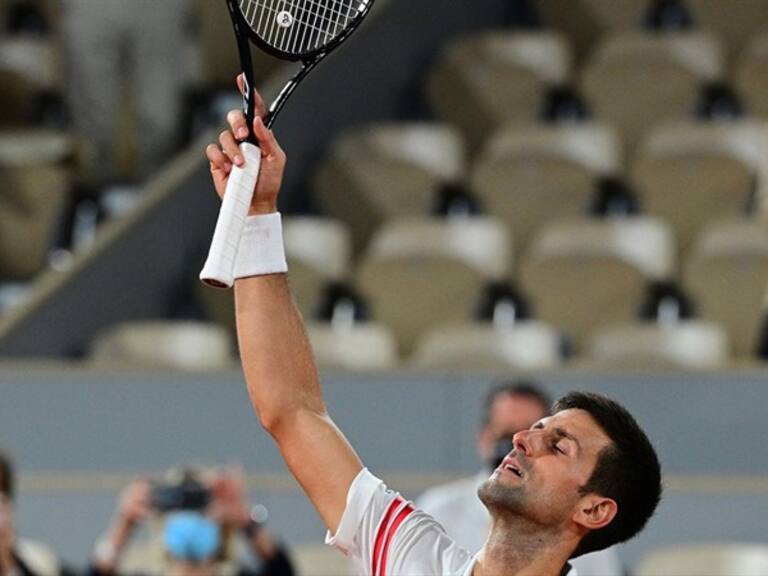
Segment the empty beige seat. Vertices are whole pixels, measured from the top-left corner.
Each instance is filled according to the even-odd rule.
[[[599,331],[590,341],[587,352],[588,358],[599,364],[616,367],[652,368],[665,366],[689,369],[709,369],[726,367],[730,358],[728,336],[724,329],[715,323],[697,320],[672,323],[638,322],[605,328]]]
[[[734,74],[734,81],[739,94],[743,98],[749,112],[764,119],[768,117],[768,33],[762,33],[752,39],[745,47],[736,64]]]
[[[709,576],[763,576],[768,573],[768,544],[734,543],[711,543],[660,548],[646,555],[641,561],[634,572],[638,576],[700,576],[705,574]]]
[[[40,94],[45,91],[56,91],[62,86],[62,79],[60,73],[62,69],[60,56],[56,50],[56,43],[48,39],[26,36],[19,37],[6,37],[0,41],[0,125],[15,126],[29,124],[32,120],[34,106]]]
[[[323,287],[330,282],[345,280],[349,272],[351,253],[351,243],[349,231],[343,223],[332,219],[313,217],[293,217],[286,219],[284,226],[284,241],[289,270],[291,288],[301,313],[308,317],[314,314],[317,308]]]
[[[570,49],[564,37],[554,32],[499,32],[493,31],[463,37],[448,45],[440,57],[428,80],[428,95],[430,103],[438,116],[458,126],[474,151],[502,123],[512,120],[528,122],[537,118],[544,93],[548,86],[565,84],[570,78],[572,62]]]
[[[672,118],[686,116],[692,111],[702,83],[716,81],[722,77],[724,58],[720,44],[715,38],[703,32],[692,32],[657,34],[638,32],[627,32],[610,36],[597,47],[585,66],[581,80],[582,89],[597,116],[614,124],[623,134],[627,146],[630,151],[646,129],[656,123]]]
[[[336,369],[369,371],[395,368],[398,364],[397,342],[393,333],[386,327],[376,323],[366,322],[357,322],[353,324],[340,326],[333,322],[327,323],[312,322],[307,324],[307,330],[316,362],[321,369]]]
[[[533,308],[537,317],[563,328],[573,339],[577,348],[584,344],[586,337],[600,327],[629,321],[636,316],[648,281],[667,279],[674,269],[675,251],[673,235],[668,225],[652,217],[563,221],[546,226],[535,239],[521,267],[522,288],[533,298]]]
[[[546,25],[566,33],[580,57],[587,53],[597,39],[609,32],[637,28],[644,15],[648,4],[643,1],[633,0],[534,0],[533,4]]]
[[[725,46],[731,56],[738,54],[743,48],[746,42],[756,34],[765,31],[768,20],[768,4],[763,0],[740,0],[733,2],[724,2],[720,0],[685,0],[685,4],[691,12],[697,26],[715,34],[724,41]]]
[[[526,321],[506,326],[496,326],[492,323],[482,324],[467,324],[438,327],[428,333],[420,340],[412,357],[412,365],[419,368],[450,370],[504,370],[511,369],[532,370],[558,367],[562,362],[560,334],[556,329],[544,323],[533,321]]]
[[[91,347],[89,358],[92,362],[101,365],[108,365],[200,371],[230,368],[234,366],[233,343],[229,332],[222,327],[209,323],[178,321],[137,321],[116,325],[95,339]]]
[[[702,316],[717,322],[728,330],[735,354],[742,357],[753,356],[757,345],[756,338],[759,330],[763,309],[763,302],[768,284],[768,226],[764,221],[734,220],[712,224],[705,229],[695,243],[685,265],[685,283],[698,305]]]
[[[0,278],[7,280],[25,280],[31,278],[47,266],[47,258],[67,203],[72,178],[64,163],[72,154],[73,147],[70,137],[59,133],[47,131],[17,130],[0,132]]]
[[[374,318],[388,326],[395,332],[401,352],[408,354],[421,334],[438,324],[467,320],[485,282],[502,279],[508,272],[511,261],[511,240],[507,228],[496,219],[476,217],[447,219],[401,219],[385,225],[374,238],[357,274],[358,284],[371,305]]]
[[[597,179],[619,173],[622,165],[621,144],[615,132],[605,125],[598,123],[581,123],[553,126],[535,125],[529,126],[507,125],[491,141],[477,161],[471,175],[471,186],[488,212],[511,224],[516,248],[519,252],[525,249],[532,234],[545,223],[560,218],[585,214]]]
[[[746,213],[753,192],[761,192],[768,180],[768,134],[762,125],[753,122],[701,123],[690,121],[678,121],[654,128],[639,147],[632,169],[632,176],[644,210],[668,220],[674,227],[680,247],[686,248],[702,225],[711,220]]]
[[[334,142],[330,155],[321,165],[314,182],[316,196],[329,214],[347,223],[350,227],[354,249],[357,254],[365,247],[371,235],[381,223],[393,217],[426,214],[436,191],[441,184],[463,178],[465,171],[465,158],[464,145],[460,135],[455,129],[441,124],[416,123],[412,124],[387,124],[370,126],[347,133]]]

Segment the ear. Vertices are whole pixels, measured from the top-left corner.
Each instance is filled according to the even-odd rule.
[[[597,530],[605,527],[613,520],[618,511],[618,505],[613,499],[593,494],[589,494],[580,499],[579,503],[573,517],[573,521],[577,524],[589,530]]]

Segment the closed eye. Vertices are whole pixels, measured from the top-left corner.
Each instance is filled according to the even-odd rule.
[[[564,450],[560,448],[558,443],[552,443],[551,448],[552,446],[553,451],[557,452],[564,455],[566,454]]]

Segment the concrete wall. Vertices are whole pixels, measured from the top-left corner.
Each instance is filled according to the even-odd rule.
[[[13,453],[23,474],[18,512],[21,532],[49,542],[69,561],[82,564],[94,539],[109,520],[119,487],[138,475],[156,476],[169,467],[185,463],[216,464],[243,462],[252,478],[252,497],[271,509],[272,528],[291,544],[320,543],[324,532],[314,512],[287,473],[275,448],[254,420],[241,377],[238,372],[203,375],[99,372],[55,365],[31,367],[2,364],[0,368],[0,443]],[[620,549],[629,566],[653,546],[705,540],[765,540],[764,522],[768,507],[768,452],[764,446],[768,384],[765,371],[749,371],[717,374],[626,375],[562,373],[543,374],[540,379],[554,396],[572,388],[607,392],[626,404],[644,425],[660,453],[666,476],[666,496],[657,517],[641,537]],[[326,374],[325,389],[331,412],[369,467],[410,498],[437,480],[474,472],[479,466],[473,450],[473,433],[489,377],[405,373],[384,375]]]

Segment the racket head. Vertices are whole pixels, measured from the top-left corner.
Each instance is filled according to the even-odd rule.
[[[264,51],[284,60],[309,62],[319,58],[336,48],[347,39],[367,15],[374,4],[374,0],[227,0],[249,38]]]

